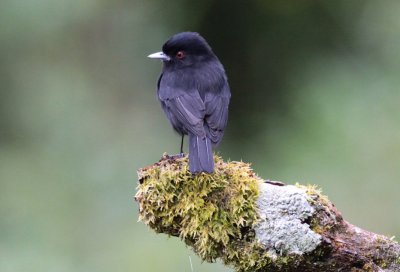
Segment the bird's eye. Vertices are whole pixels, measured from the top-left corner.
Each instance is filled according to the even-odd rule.
[[[185,54],[185,52],[183,51],[178,51],[176,54],[176,58],[179,59],[180,59],[184,58]]]

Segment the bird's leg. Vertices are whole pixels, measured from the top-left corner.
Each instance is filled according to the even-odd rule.
[[[184,136],[184,134],[182,134],[181,143],[180,150],[180,154],[184,155],[182,154],[184,153],[183,150]]]

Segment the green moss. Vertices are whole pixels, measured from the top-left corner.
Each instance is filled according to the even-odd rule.
[[[223,162],[220,157],[215,156],[215,173],[211,174],[204,173],[193,175],[188,170],[188,157],[170,157],[165,154],[161,161],[138,172],[140,182],[135,199],[140,203],[140,212],[139,219],[155,231],[179,237],[199,255],[203,260],[211,262],[220,257],[225,264],[232,265],[239,271],[257,271],[272,261],[265,251],[255,239],[253,227],[257,220],[256,201],[259,194],[259,182],[264,181],[253,173],[249,165],[242,162]]]
[[[322,190],[316,185],[301,185],[297,183],[296,182],[296,187],[297,187],[304,190],[309,197],[309,202],[311,202],[311,204],[315,204],[317,200],[322,204],[328,206],[326,205],[330,205],[330,201],[329,201],[328,197],[322,194]]]

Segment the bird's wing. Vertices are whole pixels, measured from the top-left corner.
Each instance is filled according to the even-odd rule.
[[[165,110],[169,113],[169,118],[176,118],[170,121],[184,128],[183,130],[191,133],[198,136],[205,136],[204,123],[205,110],[205,106],[203,101],[200,96],[197,90],[184,90],[180,88],[171,88],[160,83],[159,92],[159,98],[165,106]]]
[[[205,121],[207,125],[208,129],[208,135],[214,144],[218,144],[221,140],[227,123],[228,117],[228,109],[230,98],[230,89],[226,81],[220,92],[216,93],[207,93],[205,96],[205,106],[206,110]]]

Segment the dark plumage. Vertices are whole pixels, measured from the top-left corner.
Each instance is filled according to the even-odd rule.
[[[189,165],[191,173],[206,172],[211,173],[215,170],[211,146],[220,144],[227,123],[230,92],[224,68],[203,37],[193,32],[182,32],[171,37],[162,47],[162,52],[151,54],[149,58],[158,58],[163,60],[163,71],[159,78],[157,86],[159,100],[166,115],[175,130],[181,135],[189,135]]]

